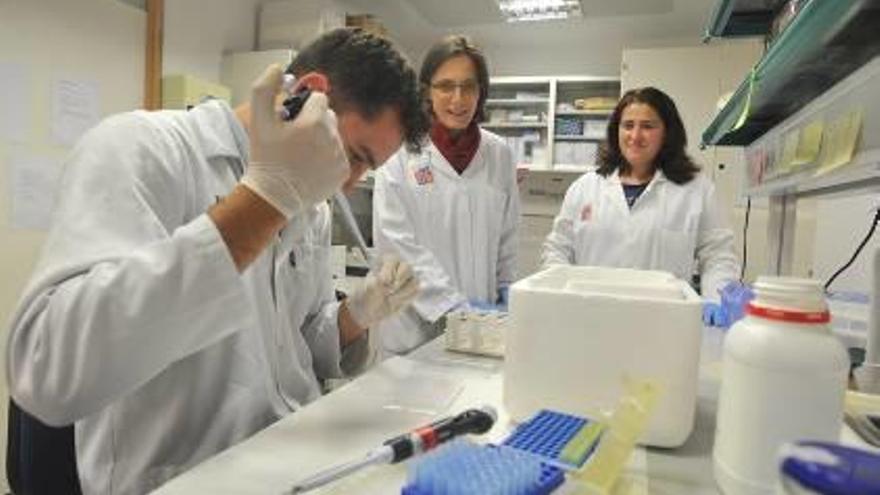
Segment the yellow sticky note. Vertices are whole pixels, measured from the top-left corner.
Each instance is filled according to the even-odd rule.
[[[845,114],[829,123],[824,134],[824,150],[817,175],[823,174],[838,168],[850,162],[854,155],[861,129],[863,115],[861,110],[855,110]]]
[[[823,136],[824,122],[820,119],[809,124],[801,129],[793,166],[800,166],[814,162],[819,154]]]
[[[799,133],[797,129],[789,131],[784,137],[782,154],[778,162],[777,172],[780,173],[789,172],[794,165],[797,153],[799,138]]]

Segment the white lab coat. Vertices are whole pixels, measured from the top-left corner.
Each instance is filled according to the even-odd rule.
[[[378,328],[383,350],[389,353],[405,353],[440,333],[435,322],[450,309],[468,300],[476,300],[494,303],[498,296],[498,288],[513,282],[516,262],[516,235],[519,213],[519,198],[511,150],[501,138],[482,129],[480,143],[473,160],[461,176],[431,143],[418,155],[402,149],[377,172],[373,201],[374,243],[379,253],[395,252],[413,266],[420,283],[421,293],[410,307],[380,324]]]
[[[12,396],[22,407],[51,425],[74,424],[79,477],[85,494],[139,494],[152,490],[169,478],[245,438],[321,394],[317,376],[341,376],[337,309],[328,264],[330,213],[325,203],[294,219],[269,248],[240,275],[207,209],[233,189],[247,159],[247,137],[226,104],[212,101],[187,112],[134,112],[109,118],[82,138],[67,162],[56,215],[40,261],[15,313],[7,347],[7,375]]]
[[[567,191],[559,214],[544,244],[541,263],[546,266],[554,263],[665,270],[689,282],[696,265],[701,275],[701,291],[705,299],[719,300],[718,289],[739,277],[740,266],[733,250],[733,233],[720,216],[712,183],[700,173],[687,184],[679,185],[669,180],[659,169],[631,209],[626,204],[618,172],[605,177],[589,171],[573,183]]]

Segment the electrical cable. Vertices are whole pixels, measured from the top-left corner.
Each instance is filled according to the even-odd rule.
[[[747,237],[750,219],[751,203],[751,197],[747,195],[747,200],[744,223],[743,229],[742,252],[742,261],[740,279],[740,283],[744,283],[744,279],[747,265],[747,244],[748,240]]]
[[[880,222],[880,208],[877,208],[872,224],[867,234],[856,249],[851,258],[828,279],[824,286],[825,291],[828,292],[829,288],[836,278],[851,266],[873,235],[876,229],[878,222]]]

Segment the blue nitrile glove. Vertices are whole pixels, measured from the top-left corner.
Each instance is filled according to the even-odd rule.
[[[720,304],[710,301],[704,301],[702,308],[703,321],[704,325],[725,328],[729,327],[729,319],[726,311]]]
[[[501,311],[508,311],[509,293],[509,286],[505,285],[498,288],[497,310]]]
[[[467,305],[469,310],[477,312],[486,312],[499,311],[496,305],[485,301],[475,300],[468,300]]]
[[[733,281],[718,290],[720,297],[720,305],[724,308],[727,318],[727,326],[731,325],[740,319],[744,317],[747,304],[754,298],[754,293],[750,287],[738,281]]]

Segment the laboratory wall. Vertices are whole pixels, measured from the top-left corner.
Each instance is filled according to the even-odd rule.
[[[818,200],[816,208],[815,246],[813,266],[815,277],[823,282],[848,261],[868,232],[876,211],[880,206],[880,194],[874,192],[845,197]],[[880,234],[876,233],[853,264],[837,278],[830,288],[835,291],[853,291],[867,293],[873,276],[872,260],[874,251],[880,247]],[[802,214],[799,207],[798,215]]]
[[[212,82],[220,82],[221,68],[221,61],[223,53],[254,50],[258,5],[260,0],[241,0],[218,2],[214,0],[173,0],[164,2],[164,12],[163,75],[188,74]]]
[[[22,289],[36,261],[46,233],[41,208],[49,208],[55,192],[52,179],[62,172],[64,158],[69,149],[57,126],[62,113],[84,111],[59,101],[65,90],[91,89],[74,96],[94,102],[96,117],[140,107],[143,98],[144,61],[146,18],[143,10],[112,0],[0,0],[0,113],[0,233],[0,321],[3,327],[1,346],[5,349],[8,323]],[[0,385],[0,466],[5,466],[7,391],[4,372]],[[6,485],[5,469],[2,473],[2,486]],[[0,361],[5,361],[5,352],[1,352]],[[59,86],[63,80],[70,85]]]
[[[642,47],[645,43],[628,41],[625,36],[613,35],[606,37],[596,35],[585,41],[562,41],[552,46],[553,56],[548,56],[548,49],[539,43],[534,43],[512,49],[502,44],[484,44],[484,50],[492,66],[493,75],[502,76],[573,75],[620,76],[621,55],[625,49]],[[694,45],[694,38],[683,38],[674,37],[661,39],[650,43],[651,47],[671,47]]]

